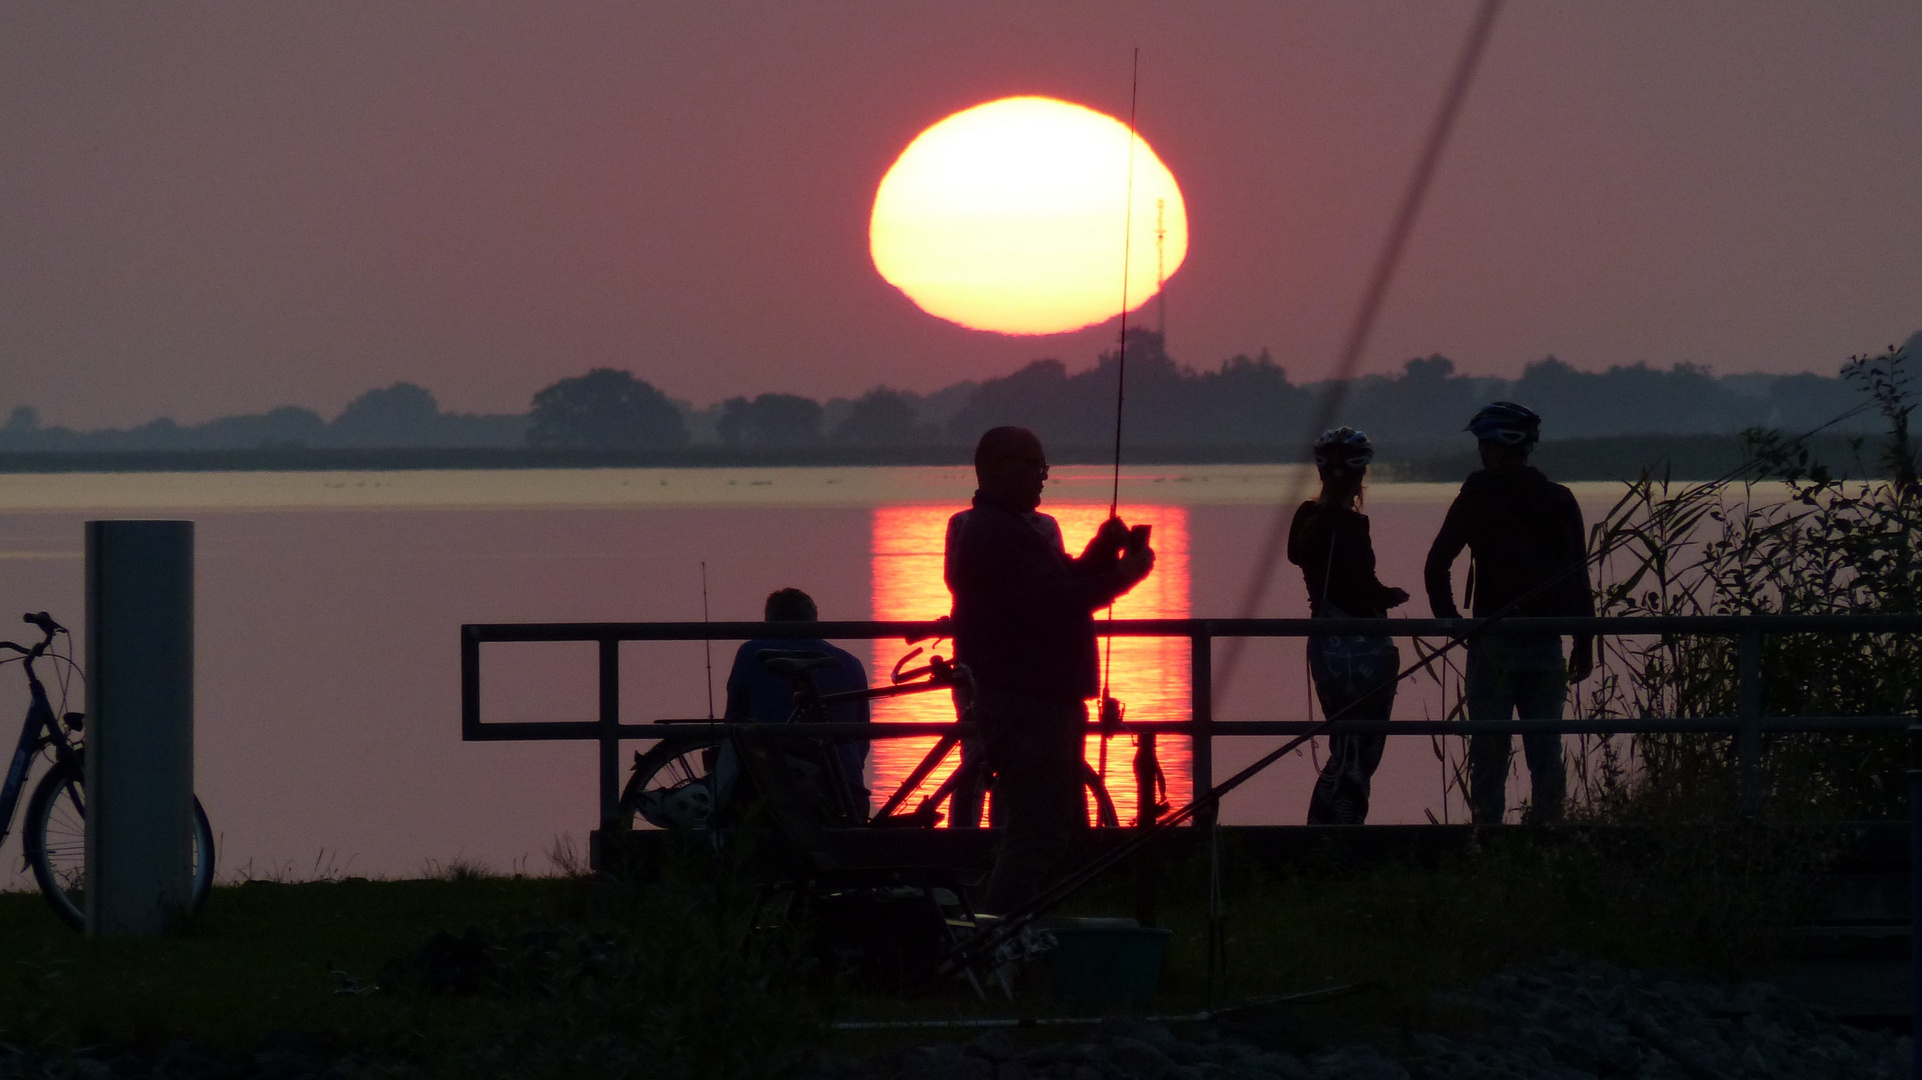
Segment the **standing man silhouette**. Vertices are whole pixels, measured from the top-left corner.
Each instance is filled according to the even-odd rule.
[[[971,509],[953,515],[947,529],[944,576],[953,598],[955,659],[970,666],[978,688],[974,712],[982,731],[988,763],[997,775],[991,795],[1004,829],[1001,848],[987,887],[983,910],[1004,914],[1040,892],[1074,855],[1075,837],[1087,824],[1082,788],[1087,701],[1099,692],[1094,614],[1147,576],[1155,560],[1144,531],[1135,535],[1116,517],[1104,523],[1079,557],[1068,557],[1056,519],[1037,512],[1049,469],[1041,442],[1031,430],[998,426],[981,436],[974,457],[978,486]]]
[[[1579,506],[1570,490],[1527,464],[1530,452],[1539,439],[1540,417],[1518,404],[1497,401],[1481,409],[1465,428],[1475,435],[1484,468],[1470,474],[1450,508],[1426,559],[1424,581],[1435,618],[1461,618],[1452,593],[1451,565],[1465,546],[1472,555],[1467,587],[1474,616],[1593,616],[1595,608],[1587,571],[1585,530]],[[1559,635],[1503,634],[1499,626],[1467,643],[1466,706],[1469,720],[1561,720],[1570,682],[1582,681],[1593,670],[1593,635],[1575,635],[1572,658],[1565,664]],[[1477,734],[1470,736],[1468,797],[1473,821],[1498,825],[1504,818],[1512,739],[1507,735]],[[1566,782],[1560,733],[1524,733],[1524,753],[1531,777],[1531,819],[1539,823],[1560,819]]]

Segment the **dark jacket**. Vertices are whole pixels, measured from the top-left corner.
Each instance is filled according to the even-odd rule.
[[[724,719],[737,722],[786,723],[794,712],[794,683],[769,671],[757,658],[762,650],[818,652],[836,659],[836,666],[814,670],[811,680],[822,695],[868,689],[865,666],[849,652],[819,639],[763,638],[750,640],[740,646],[727,679]],[[853,785],[861,784],[869,751],[867,740],[847,739],[834,743],[845,774]],[[871,718],[868,701],[843,701],[828,706],[829,717],[837,723],[868,723]]]
[[[1079,558],[1070,558],[1062,547],[1058,525],[1046,514],[1023,514],[977,492],[971,509],[952,516],[947,529],[944,576],[953,598],[955,659],[969,665],[982,687],[1001,693],[1086,699],[1098,693],[1097,654],[1093,615],[1134,584],[1117,572],[1118,547],[1096,539]]]
[[[1466,479],[1426,557],[1424,577],[1432,611],[1437,618],[1461,617],[1452,593],[1451,566],[1465,545],[1471,552],[1472,611],[1476,618],[1502,613],[1520,616],[1593,616],[1594,602],[1587,571],[1585,530],[1579,505],[1568,488],[1554,483],[1533,467],[1475,471]],[[1511,603],[1539,589],[1538,593],[1510,611]]]
[[[1394,597],[1391,589],[1378,581],[1368,517],[1349,507],[1328,506],[1313,500],[1303,503],[1295,515],[1288,538],[1288,560],[1302,569],[1312,611],[1319,614],[1329,602],[1350,617],[1385,617]]]

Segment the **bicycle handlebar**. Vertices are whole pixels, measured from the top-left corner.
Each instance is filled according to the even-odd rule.
[[[23,656],[29,681],[34,681],[33,664],[35,660],[46,654],[56,634],[68,632],[46,612],[28,612],[21,617],[25,622],[43,631],[43,640],[29,647],[10,641],[0,641],[0,649],[8,649],[19,653]]]
[[[931,680],[898,684],[821,695],[819,700],[824,706],[860,700],[871,700],[952,688],[956,685],[953,681]]]

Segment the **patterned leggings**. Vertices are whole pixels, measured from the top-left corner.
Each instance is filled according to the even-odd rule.
[[[1380,764],[1387,738],[1385,734],[1334,734],[1329,737],[1329,755],[1313,788],[1307,815],[1308,825],[1364,824],[1369,806],[1372,776]],[[1311,674],[1325,716],[1340,714],[1342,721],[1385,721],[1390,719],[1395,693],[1392,677],[1400,652],[1391,648],[1384,659],[1365,671],[1341,670],[1330,665],[1318,654],[1311,652]]]

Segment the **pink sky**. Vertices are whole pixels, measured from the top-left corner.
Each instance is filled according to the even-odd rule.
[[[914,134],[950,112],[1011,93],[1050,94],[1125,115],[1129,49],[1141,47],[1140,129],[1184,185],[1193,246],[1169,293],[1171,351],[1197,366],[1268,347],[1299,381],[1326,371],[1472,12],[1469,3],[472,4],[342,2],[323,5],[79,4],[0,6],[0,408],[36,404],[47,422],[87,427],[305,405],[330,414],[362,390],[407,378],[459,411],[520,411],[539,387],[597,365],[621,366],[697,404],[747,390],[849,395],[880,382],[923,391],[1052,355],[1080,368],[1113,337],[1113,324],[1055,338],[1009,338],[963,330],[926,316],[879,278],[868,259],[865,222],[878,179]],[[1578,367],[1695,361],[1722,372],[1819,370],[1922,330],[1922,5],[1906,2],[1509,4],[1364,367],[1371,371],[1440,350],[1473,374],[1511,374],[1550,351]]]

